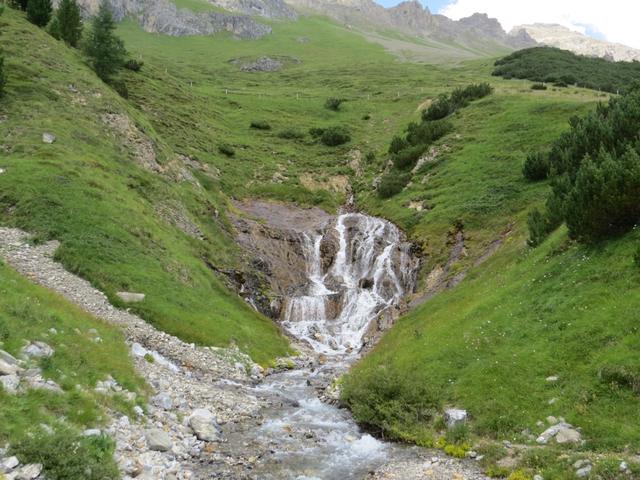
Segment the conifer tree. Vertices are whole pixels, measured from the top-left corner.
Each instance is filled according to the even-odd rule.
[[[52,5],[51,0],[28,0],[26,12],[28,20],[39,27],[45,27],[49,22],[52,15]]]
[[[82,32],[82,24],[79,7],[76,0],[61,0],[56,13],[54,20],[57,24],[56,29],[60,39],[72,47],[76,47],[80,40]]]
[[[91,27],[87,38],[86,49],[86,53],[90,57],[92,66],[97,75],[105,81],[108,81],[111,77],[123,64],[126,53],[122,40],[114,34],[115,26],[112,12],[110,7],[106,0],[102,0],[98,13],[92,20]]]
[[[4,67],[4,55],[1,48],[0,49],[0,100],[4,95],[4,90],[6,82],[6,75]],[[4,11],[4,6],[0,4],[0,15],[1,17]]]

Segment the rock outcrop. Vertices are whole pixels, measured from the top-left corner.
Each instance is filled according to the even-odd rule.
[[[514,49],[535,45],[536,42],[525,34],[515,35],[508,35],[497,20],[489,18],[486,14],[476,13],[470,17],[455,21],[441,15],[433,14],[417,0],[405,1],[394,7],[385,8],[371,0],[286,0],[302,11],[320,13],[327,15],[340,22],[366,30],[385,28],[398,30],[406,34],[443,42],[452,42],[462,46],[470,46],[477,50]]]
[[[258,39],[271,33],[271,27],[260,22],[246,13],[207,12],[195,13],[189,10],[177,8],[175,4],[169,0],[110,0],[115,19],[119,21],[129,16],[136,18],[139,23],[146,31],[174,36],[199,35],[208,35],[223,32],[228,32],[239,38],[246,39]],[[99,0],[80,0],[79,4],[85,18],[96,14],[100,4]],[[259,5],[268,3],[255,0],[239,0],[228,2],[245,5],[243,9],[239,8],[238,12],[253,10],[257,12]],[[263,11],[275,15],[276,9],[269,9],[263,6]],[[280,4],[276,0],[270,3]],[[255,8],[249,7],[255,4]]]
[[[571,51],[577,54],[593,57],[598,57],[616,61],[629,61],[640,60],[640,50],[624,45],[605,41],[592,38],[581,33],[557,24],[533,24],[518,26],[513,28],[510,34],[514,38],[526,35],[541,44]]]

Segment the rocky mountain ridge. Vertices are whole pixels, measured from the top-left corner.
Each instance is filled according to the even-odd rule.
[[[286,0],[292,5],[306,13],[321,13],[347,25],[367,30],[374,29],[394,29],[402,33],[443,42],[453,42],[473,49],[502,48],[508,49],[521,48],[536,45],[535,41],[525,33],[519,32],[513,35],[507,34],[498,21],[481,13],[456,21],[439,14],[434,14],[417,0],[405,1],[394,7],[386,8],[371,0]]]
[[[577,54],[603,58],[613,61],[629,61],[640,60],[640,50],[621,44],[595,39],[581,33],[557,24],[544,24],[539,23],[535,24],[516,26],[511,30],[510,35],[516,36],[524,34],[536,40],[538,43],[571,51]]]

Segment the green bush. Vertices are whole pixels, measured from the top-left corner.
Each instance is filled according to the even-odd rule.
[[[67,45],[76,48],[81,38],[82,32],[82,21],[79,6],[75,0],[61,0],[59,4],[53,21],[50,27],[50,31],[54,37],[63,40]]]
[[[376,155],[374,151],[370,151],[366,153],[365,158],[365,159],[367,163],[371,163],[376,159]]]
[[[423,112],[423,120],[428,121],[440,120],[452,114],[457,110],[466,106],[472,101],[485,97],[493,92],[493,88],[487,83],[482,83],[478,84],[472,84],[464,88],[456,88],[450,95],[444,94],[440,95],[437,99],[432,102],[428,109]]]
[[[408,432],[414,431],[417,427],[430,423],[437,412],[438,406],[435,397],[427,384],[423,382],[416,383],[409,380],[405,373],[390,370],[384,367],[377,367],[370,370],[359,372],[358,376],[348,374],[344,379],[341,396],[342,400],[351,410],[358,421],[369,426],[376,425],[392,436],[399,433],[397,429],[404,430]]]
[[[114,79],[109,82],[111,86],[122,98],[127,99],[129,98],[129,93],[128,88],[125,81],[121,79]]]
[[[578,55],[568,51],[550,47],[535,47],[517,51],[510,55],[499,60],[495,64],[493,75],[509,79],[513,78],[530,80],[534,82],[542,82],[572,85],[615,93],[628,91],[634,80],[640,77],[640,62],[611,62],[601,58],[595,58]]]
[[[137,60],[133,59],[129,59],[124,63],[123,67],[131,71],[138,72],[143,68],[144,62]]]
[[[539,245],[546,239],[550,232],[549,225],[545,216],[537,209],[535,209],[529,213],[527,221],[529,232],[529,237],[528,244],[533,247],[535,247]]]
[[[390,154],[394,154],[401,151],[409,146],[409,142],[405,139],[399,136],[394,136],[390,144],[388,151]]]
[[[545,84],[541,83],[533,83],[530,88],[533,90],[547,90],[547,86]]]
[[[268,122],[264,121],[252,121],[250,124],[250,128],[260,130],[271,130],[271,126]]]
[[[424,152],[426,148],[424,145],[418,145],[409,147],[393,155],[392,156],[392,161],[394,166],[399,170],[409,170],[414,168],[417,162],[420,157]]]
[[[123,65],[126,52],[123,41],[114,34],[116,27],[111,7],[107,0],[102,0],[97,14],[91,21],[91,26],[85,47],[85,51],[89,58],[93,69],[102,80],[108,81],[119,68]]]
[[[335,111],[339,111],[341,106],[346,100],[344,99],[333,97],[329,97],[325,102],[325,108]]]
[[[390,198],[401,192],[409,182],[412,175],[395,171],[391,171],[383,176],[377,188],[377,192],[380,197],[384,199]]]
[[[424,122],[418,124],[413,122],[408,125],[407,142],[413,145],[429,145],[449,133],[453,130],[453,126],[451,122],[443,120]]]
[[[547,155],[542,152],[535,152],[528,155],[523,165],[523,169],[522,170],[524,177],[531,181],[538,181],[546,179],[549,174],[549,161]]]
[[[334,146],[338,146],[346,143],[350,141],[351,137],[348,131],[342,127],[336,126],[324,129],[320,137],[320,140],[324,145],[333,147]]]
[[[282,131],[277,134],[278,137],[284,139],[289,139],[293,140],[304,139],[305,135],[305,133],[299,130],[293,129],[287,129]]]
[[[428,121],[439,120],[444,118],[450,115],[455,110],[449,96],[445,94],[442,94],[432,102],[430,106],[423,112],[422,116],[423,120]]]
[[[218,150],[220,153],[225,155],[229,157],[233,157],[235,154],[235,150],[231,145],[223,143],[218,146]]]
[[[317,139],[321,137],[324,133],[326,129],[324,128],[313,127],[309,129],[309,133],[313,138]]]
[[[17,456],[22,463],[39,463],[43,465],[43,471],[48,480],[99,480],[120,478],[117,466],[113,457],[114,443],[108,436],[80,436],[68,431],[61,431],[51,434],[40,434],[25,438],[11,447],[11,453]]]

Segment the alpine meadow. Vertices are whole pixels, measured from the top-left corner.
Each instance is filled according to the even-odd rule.
[[[0,480],[208,479],[261,480],[503,479],[514,480],[635,479],[640,471],[640,51],[549,24],[529,25],[506,32],[499,21],[481,12],[453,20],[413,0],[387,8],[371,0],[10,0],[0,4]],[[536,36],[545,31],[561,32],[566,43]]]

